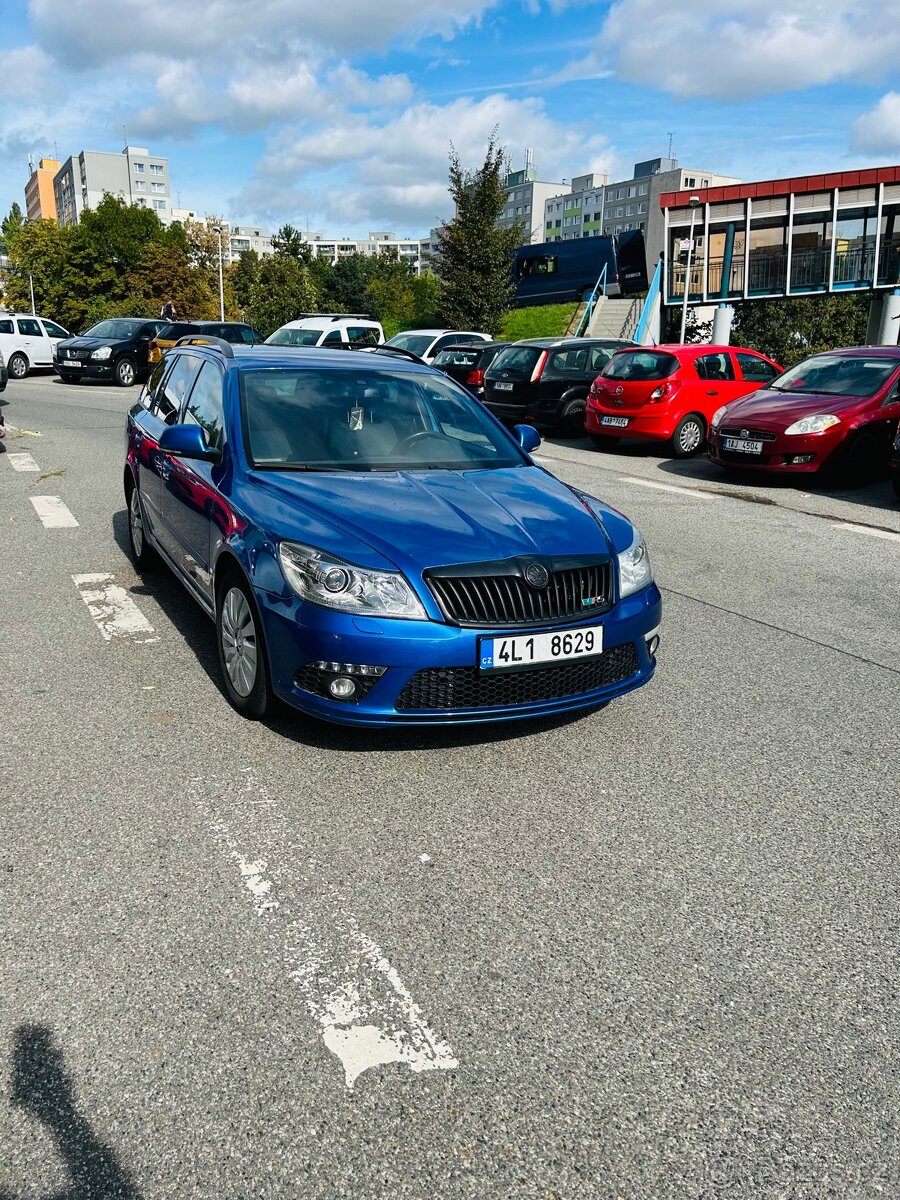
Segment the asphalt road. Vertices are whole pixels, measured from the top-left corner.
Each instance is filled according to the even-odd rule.
[[[136,392],[34,377],[6,389],[8,437],[0,457],[0,679],[0,1198],[304,1197],[660,1200],[900,1197],[898,956],[898,784],[900,509],[886,480],[854,494],[725,481],[704,461],[676,465],[642,449],[600,455],[581,443],[546,443],[540,452],[553,471],[626,511],[645,533],[665,602],[660,668],[652,685],[588,717],[483,729],[350,732],[283,714],[265,725],[243,721],[220,693],[212,626],[166,572],[140,579],[128,562],[122,493],[123,415]],[[106,639],[91,588],[104,586],[137,607],[131,636]],[[77,524],[45,526],[35,506],[35,497],[56,497]],[[359,1044],[341,1043],[340,1013],[359,1013]]]

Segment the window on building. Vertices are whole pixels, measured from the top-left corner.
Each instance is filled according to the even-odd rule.
[[[629,198],[633,198],[637,193],[636,186],[629,186],[627,194]]]
[[[139,174],[143,174],[145,170],[145,164],[137,162],[133,164],[134,171]]]
[[[158,211],[162,211],[166,209],[166,204],[164,200],[154,200],[153,202],[154,208]]]
[[[647,213],[647,202],[641,202],[638,207],[638,213]]]
[[[161,193],[165,192],[165,186],[162,182],[151,182],[151,188],[153,192],[157,193]]]
[[[154,175],[162,175],[164,172],[164,167],[160,164],[150,163],[150,173]]]
[[[646,223],[642,221],[642,222],[639,223],[638,227],[641,232],[645,231],[645,227]]]
[[[619,188],[617,192],[617,199],[625,199],[625,188]]]
[[[562,219],[558,218],[554,220],[554,227],[558,229],[561,225],[561,220]]]
[[[635,212],[635,205],[628,205],[626,209],[626,215],[633,216]]]
[[[689,188],[693,188],[696,184],[696,177],[684,177],[684,187]]]
[[[644,183],[639,186],[639,190],[638,194],[643,196],[648,194],[648,184]]]
[[[704,187],[708,187],[709,185],[709,180],[705,178],[701,180],[701,186]]]
[[[621,206],[615,209],[614,215],[616,218],[620,218],[624,216],[624,208]]]
[[[143,180],[135,180],[134,186],[137,191],[146,191],[146,185]]]

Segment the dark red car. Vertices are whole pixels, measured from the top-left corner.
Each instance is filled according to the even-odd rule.
[[[666,344],[653,347],[637,347],[618,350],[592,385],[588,397],[584,425],[596,448],[609,448],[621,438],[670,443],[674,457],[688,457],[703,449],[712,415],[721,406],[763,386],[782,373],[778,364],[754,350],[731,346]]]
[[[709,458],[724,467],[807,474],[824,473],[852,484],[885,466],[900,416],[900,348],[876,346],[838,349],[814,355],[781,375],[774,384],[719,409],[713,416],[709,442]]]

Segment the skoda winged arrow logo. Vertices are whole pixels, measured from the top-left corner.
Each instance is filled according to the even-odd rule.
[[[545,588],[549,581],[549,573],[545,566],[538,562],[531,562],[525,569],[525,578],[527,582],[533,589],[538,590]]]

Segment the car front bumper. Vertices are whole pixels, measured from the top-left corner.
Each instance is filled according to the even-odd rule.
[[[66,360],[53,359],[53,368],[60,377],[71,378],[83,377],[102,378],[112,378],[115,365],[114,359],[99,361],[84,360],[78,366]]]
[[[835,435],[830,431],[820,434],[798,435],[787,436],[779,431],[772,440],[763,441],[762,453],[756,454],[724,449],[724,435],[716,430],[711,432],[708,441],[709,458],[720,466],[737,469],[796,474],[808,474],[817,472],[825,466],[844,441],[845,431],[841,429]]]
[[[308,714],[336,723],[369,726],[456,724],[524,719],[596,707],[647,683],[654,673],[662,601],[655,583],[592,620],[561,626],[471,629],[432,621],[400,621],[346,616],[260,591],[255,592],[265,632],[273,689],[281,699]],[[507,672],[479,671],[479,639],[549,631],[563,633],[599,623],[604,627],[603,655],[589,659],[573,659]],[[314,661],[386,668],[381,677],[350,675],[361,682],[362,695],[351,701],[338,701],[323,695],[319,687],[341,672],[324,672],[308,665]]]

